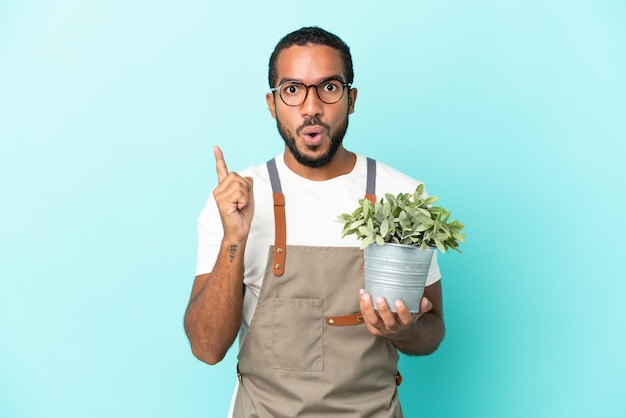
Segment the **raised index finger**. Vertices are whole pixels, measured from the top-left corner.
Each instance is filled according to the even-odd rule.
[[[228,175],[228,171],[226,163],[223,154],[221,150],[218,146],[214,146],[214,154],[216,162],[216,170],[219,183]]]

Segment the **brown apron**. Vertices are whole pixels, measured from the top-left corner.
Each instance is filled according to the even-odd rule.
[[[266,270],[256,309],[240,350],[238,367],[239,385],[233,411],[234,418],[321,417],[403,417],[397,393],[397,366],[398,356],[396,348],[384,338],[375,337],[367,330],[359,313],[358,292],[363,285],[362,270],[362,252],[359,248],[347,247],[287,246],[284,216],[284,201],[274,159],[268,162],[275,200],[276,236],[275,245],[270,248]],[[374,198],[375,162],[368,159],[368,177],[367,198]]]

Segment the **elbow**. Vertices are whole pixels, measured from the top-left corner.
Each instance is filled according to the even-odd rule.
[[[190,331],[187,322],[185,325],[185,331],[187,335],[191,350],[193,355],[199,360],[210,365],[214,365],[220,362],[225,356],[227,352],[227,349],[223,350],[215,347],[210,338],[202,337],[198,337],[195,333]]]
[[[442,325],[440,331],[437,335],[433,340],[431,344],[427,347],[421,355],[428,355],[432,354],[436,351],[437,351],[441,344],[445,336],[445,328],[442,323]]]
[[[445,327],[442,320],[437,320],[431,315],[424,315],[418,323],[423,319],[428,325],[422,328],[422,332],[417,335],[412,341],[394,344],[399,350],[405,354],[415,356],[426,356],[434,353],[440,347],[445,335]]]
[[[443,339],[443,335],[440,339],[435,341],[430,345],[424,348],[421,352],[417,353],[417,355],[424,356],[430,355],[437,351],[440,346]]]
[[[428,355],[432,354],[437,351],[445,337],[445,327],[442,320],[438,329],[434,332],[430,344],[425,345],[423,352],[419,355]]]
[[[210,365],[215,365],[223,360],[236,337],[238,329],[234,329],[231,336],[223,330],[218,330],[203,326],[203,322],[196,319],[187,313],[184,319],[184,330],[189,342],[192,353],[198,360]]]
[[[226,352],[214,352],[203,347],[199,346],[199,344],[193,344],[192,342],[191,347],[192,354],[199,360],[207,364],[211,365],[215,365],[225,358]]]

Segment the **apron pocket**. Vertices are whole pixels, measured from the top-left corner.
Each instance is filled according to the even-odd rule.
[[[323,371],[323,352],[322,329],[323,320],[321,299],[297,299],[275,298],[273,310],[273,368],[305,371]]]

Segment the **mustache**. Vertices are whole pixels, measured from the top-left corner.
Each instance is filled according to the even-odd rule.
[[[330,126],[324,123],[316,116],[313,116],[315,117],[305,119],[304,123],[299,127],[296,130],[296,134],[299,135],[302,130],[307,127],[312,126],[319,126],[323,127],[326,131],[327,133],[330,132]]]

